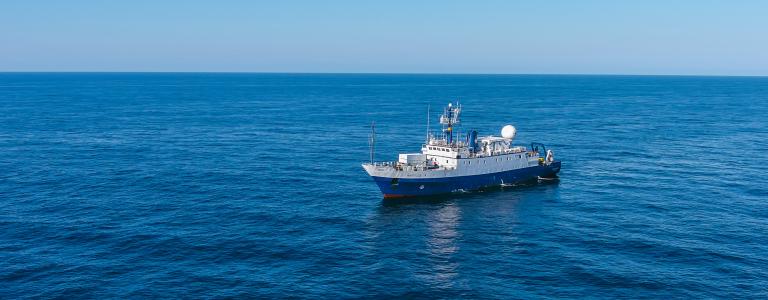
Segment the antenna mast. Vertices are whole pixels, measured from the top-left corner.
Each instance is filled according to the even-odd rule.
[[[371,128],[371,133],[369,138],[370,154],[370,161],[372,165],[374,162],[375,142],[375,121],[372,121]]]
[[[430,138],[430,106],[428,103],[427,116],[427,125],[426,140],[426,144],[429,144]]]
[[[461,111],[461,108],[457,101],[457,106],[454,107],[451,102],[444,110],[444,114],[440,117],[440,122],[443,126],[443,130],[444,138],[448,145],[454,145],[453,136],[453,132],[454,126],[460,123],[459,119],[459,115]]]

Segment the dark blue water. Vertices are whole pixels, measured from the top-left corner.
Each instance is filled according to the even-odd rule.
[[[205,74],[0,74],[0,298],[51,297],[139,298],[154,297],[297,297],[301,298],[416,297],[445,298],[680,297],[767,298],[768,289],[768,78],[569,76]],[[386,202],[358,164],[368,159],[368,124],[377,121],[379,159],[395,159],[398,152],[418,151],[424,134],[426,104],[436,108],[458,98],[464,106],[464,125],[495,135],[503,124],[512,123],[518,128],[518,143],[537,141],[549,144],[563,164],[560,181],[424,200]]]

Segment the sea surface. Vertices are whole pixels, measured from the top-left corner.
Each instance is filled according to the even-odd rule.
[[[383,297],[501,299],[580,298],[768,298],[768,77],[453,75],[133,73],[1,73],[0,78],[0,298],[217,298],[221,297],[334,299]],[[417,200],[386,201],[359,165],[369,159],[369,123],[377,122],[377,160],[395,160],[399,152],[418,152],[426,130],[427,105],[434,113],[450,101],[460,101],[464,108],[462,130],[475,129],[482,135],[497,135],[505,123],[518,128],[516,143],[544,142],[563,163],[560,180]]]

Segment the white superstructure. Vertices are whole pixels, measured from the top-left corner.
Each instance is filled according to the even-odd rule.
[[[394,178],[434,178],[468,176],[502,172],[546,164],[554,160],[551,154],[546,159],[542,157],[543,145],[540,147],[532,145],[531,150],[526,147],[512,144],[514,138],[516,134],[516,128],[511,125],[504,126],[501,131],[502,137],[495,136],[477,137],[477,131],[471,131],[462,138],[454,133],[454,125],[458,124],[461,107],[449,105],[439,119],[444,129],[438,134],[428,134],[426,141],[421,148],[421,153],[412,153],[400,154],[397,162],[384,162],[364,164],[365,170],[372,176]]]

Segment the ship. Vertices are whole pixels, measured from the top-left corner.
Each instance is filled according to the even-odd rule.
[[[456,106],[449,102],[438,119],[442,129],[437,132],[431,132],[429,126],[429,108],[427,114],[427,134],[420,153],[403,153],[398,155],[398,161],[374,161],[375,145],[375,123],[371,124],[370,149],[370,161],[362,164],[363,168],[378,186],[384,198],[420,197],[482,190],[493,187],[513,185],[540,180],[555,179],[561,167],[561,161],[555,160],[553,151],[541,143],[534,142],[529,145],[518,145],[512,144],[518,130],[513,125],[506,125],[501,128],[501,136],[479,136],[477,130],[468,130],[463,134],[455,133],[460,123],[461,106],[457,101]]]

